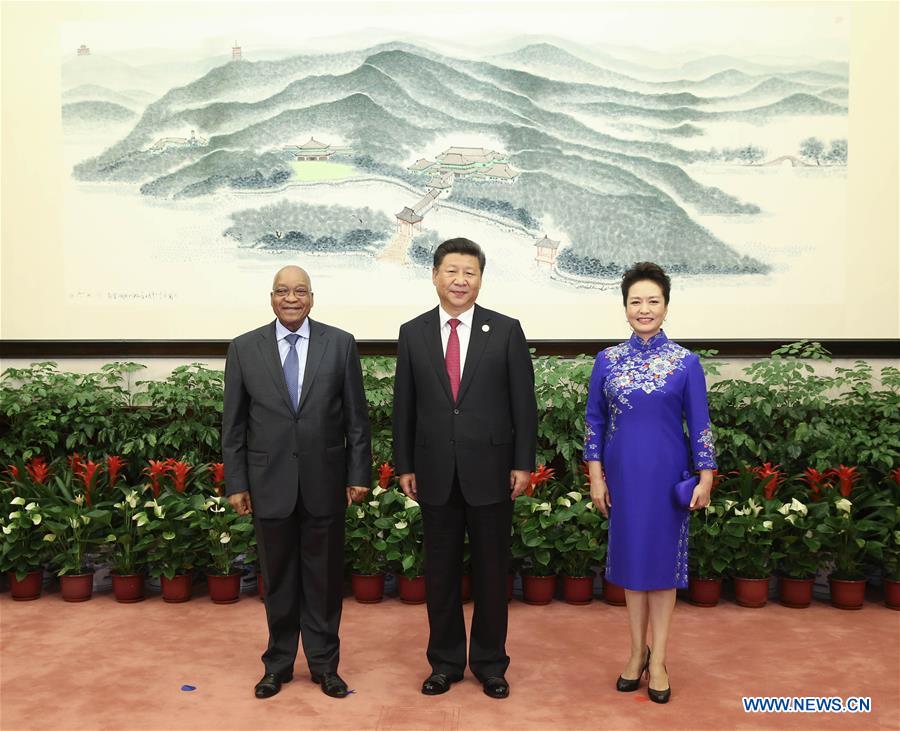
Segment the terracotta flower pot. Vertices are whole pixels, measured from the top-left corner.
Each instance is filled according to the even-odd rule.
[[[383,601],[384,591],[384,573],[373,575],[352,574],[351,579],[352,587],[355,599],[361,603],[377,603]]]
[[[562,579],[563,583],[563,595],[566,603],[574,605],[586,605],[592,602],[593,596],[593,592],[594,576],[573,576],[563,575]]]
[[[887,607],[896,610],[900,610],[900,581],[888,579],[883,579],[884,593],[884,602]]]
[[[713,578],[703,578],[692,576],[689,577],[688,595],[690,603],[702,607],[713,607],[717,605],[721,596],[721,591],[722,581],[721,577]]]
[[[409,604],[419,604],[424,603],[426,599],[425,586],[425,580],[424,576],[418,576],[412,579],[407,578],[401,575],[398,580],[399,596],[402,602]]]
[[[768,600],[769,578],[759,579],[735,577],[734,581],[735,599],[738,605],[750,608],[759,608],[765,606]]]
[[[220,604],[236,603],[240,597],[240,587],[241,573],[233,573],[228,575],[224,575],[207,574],[207,583],[209,596],[213,603]]]
[[[18,581],[14,571],[7,572],[8,579],[11,597],[17,601],[24,601],[33,600],[39,598],[41,594],[43,578],[43,569],[37,569],[30,572],[24,577],[22,581]]]
[[[603,583],[603,599],[609,604],[615,606],[625,606],[626,604],[625,593],[624,588],[608,580],[604,576]]]
[[[523,575],[523,597],[525,602],[532,605],[545,605],[550,603],[553,599],[556,589],[556,584],[557,578],[555,575],[549,576],[535,576]]]
[[[831,604],[839,609],[855,610],[862,609],[864,603],[866,583],[866,579],[854,580],[844,580],[829,577],[829,582],[831,594]]]
[[[192,574],[178,574],[170,579],[165,576],[161,576],[161,587],[162,597],[165,602],[174,603],[179,603],[188,601],[191,597],[192,591]]]
[[[132,574],[124,575],[112,573],[113,592],[117,602],[124,603],[132,603],[139,602],[144,600],[144,574]]]
[[[265,592],[264,579],[261,571],[257,573],[257,589],[260,601],[265,601]]]
[[[472,578],[471,574],[463,574],[461,580],[461,598],[463,603],[470,601],[472,597]]]
[[[778,586],[780,601],[782,605],[792,608],[805,608],[810,606],[812,599],[814,578],[806,579],[802,579],[780,576],[778,579]]]
[[[79,574],[67,574],[59,577],[61,598],[65,601],[70,602],[80,602],[90,600],[92,596],[93,588],[93,572]]]

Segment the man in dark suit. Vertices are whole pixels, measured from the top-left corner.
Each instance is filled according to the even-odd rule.
[[[432,274],[440,305],[405,324],[400,329],[395,383],[393,429],[395,465],[401,487],[408,496],[420,502],[425,535],[427,605],[430,633],[427,656],[433,672],[423,683],[422,692],[428,696],[443,693],[462,678],[467,661],[465,624],[460,600],[464,536],[468,532],[472,560],[474,607],[468,663],[487,696],[504,699],[510,693],[505,673],[510,661],[505,649],[507,630],[507,585],[513,500],[524,491],[534,466],[537,425],[533,367],[524,334],[518,321],[476,305],[486,258],[478,245],[463,237],[443,242],[434,253]]]
[[[348,688],[337,672],[343,588],[344,515],[347,504],[365,497],[371,477],[370,426],[356,342],[351,334],[308,318],[314,299],[308,274],[297,266],[286,266],[276,274],[270,300],[277,320],[240,336],[230,344],[226,361],[222,443],[227,497],[239,515],[252,512],[266,594],[265,602],[269,634],[268,648],[262,656],[266,672],[255,688],[256,697],[265,698],[278,694],[283,682],[291,681],[300,637],[312,678],[328,696],[346,697]]]

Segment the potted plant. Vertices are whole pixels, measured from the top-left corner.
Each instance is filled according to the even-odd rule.
[[[198,525],[197,513],[190,496],[174,491],[164,491],[156,498],[147,502],[149,521],[148,528],[152,538],[147,551],[148,574],[159,579],[163,601],[173,603],[188,601],[191,595],[194,570],[202,566],[209,554],[205,547],[205,537]]]
[[[739,605],[747,607],[762,607],[767,603],[770,578],[775,564],[780,557],[774,544],[776,525],[782,517],[777,511],[781,503],[775,496],[783,480],[779,467],[767,462],[757,467],[746,467],[736,472],[727,480],[723,482],[723,497],[735,496],[735,502],[725,514],[722,535],[722,540],[731,552],[731,566],[734,577],[735,599]]]
[[[383,599],[384,585],[385,552],[387,548],[385,533],[392,525],[390,517],[383,516],[381,510],[381,497],[387,491],[379,485],[373,488],[369,500],[348,506],[345,516],[345,560],[351,572],[351,578],[354,595],[357,601],[363,603],[377,603]]]
[[[2,543],[0,543],[0,569],[7,574],[12,598],[18,601],[38,599],[41,593],[43,576],[43,566],[48,554],[48,544],[53,535],[46,532],[43,513],[37,500],[27,500],[21,496],[12,496],[6,504],[2,526]]]
[[[234,510],[226,497],[206,496],[196,492],[191,498],[191,504],[195,512],[197,526],[203,536],[208,568],[206,577],[210,599],[217,604],[233,603],[239,600],[241,572],[237,570],[236,565],[241,556],[247,552],[253,531],[252,518],[248,516],[239,516]]]
[[[551,503],[532,496],[520,495],[514,504],[511,555],[523,578],[523,598],[526,603],[538,605],[551,603],[556,589],[556,567],[554,562],[556,549],[556,537],[558,530]]]
[[[827,496],[828,514],[820,528],[826,550],[833,561],[834,567],[829,577],[832,605],[842,609],[861,609],[864,603],[866,580],[865,566],[868,559],[877,557],[884,549],[879,539],[879,529],[877,521],[867,515],[869,496],[862,494],[855,496],[853,501],[836,491],[831,491]]]
[[[721,539],[725,516],[734,505],[735,501],[715,495],[706,508],[693,511],[690,516],[689,549],[689,571],[688,594],[690,603],[702,607],[712,607],[717,605],[721,595],[722,577],[729,571],[731,563],[731,548]]]
[[[780,601],[782,605],[793,608],[804,608],[809,606],[812,600],[813,585],[822,561],[821,555],[822,543],[819,531],[828,513],[827,502],[813,501],[808,505],[792,496],[790,502],[786,502],[777,510],[782,517],[776,537],[776,546],[780,555],[778,584]]]
[[[604,517],[597,512],[590,497],[578,491],[571,491],[557,499],[557,508],[554,512],[558,528],[555,547],[562,576],[563,596],[567,603],[577,605],[588,605],[593,599],[594,574],[593,567],[605,559],[605,545],[601,541],[601,524]]]
[[[386,543],[385,559],[391,564],[397,567],[399,575],[398,585],[400,598],[404,603],[417,604],[425,602],[424,555],[424,536],[420,505],[397,489],[391,489],[382,494],[382,511],[391,518],[390,525],[384,532],[384,539]]]
[[[147,551],[152,541],[152,535],[149,530],[149,519],[142,496],[143,486],[140,493],[136,488],[121,485],[116,488],[121,499],[112,504],[110,531],[106,538],[112,569],[113,592],[117,601],[123,603],[138,602],[144,600],[144,575],[147,558]]]
[[[882,503],[874,518],[879,527],[879,537],[882,547],[881,563],[885,606],[894,609],[900,609],[900,467],[891,470],[883,481]]]
[[[53,477],[50,483],[50,503],[47,508],[47,530],[52,539],[54,554],[51,560],[59,578],[61,596],[65,601],[76,602],[90,600],[93,589],[93,571],[88,561],[89,552],[102,546],[110,521],[110,512],[107,508],[108,504],[91,498],[92,479],[84,472],[77,474],[70,470]],[[76,485],[80,480],[83,491]]]

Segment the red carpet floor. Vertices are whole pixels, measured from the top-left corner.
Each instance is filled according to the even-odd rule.
[[[13,602],[7,593],[0,595],[0,726],[4,731],[259,730],[438,731],[537,731],[615,729],[900,729],[900,614],[870,600],[862,611],[840,611],[819,600],[806,610],[791,610],[772,603],[761,609],[743,609],[726,600],[714,609],[703,609],[678,601],[667,663],[674,693],[668,706],[650,703],[643,683],[637,694],[618,694],[613,686],[628,651],[625,609],[598,602],[578,608],[556,601],[542,608],[511,602],[509,643],[511,696],[503,701],[488,699],[470,674],[443,697],[422,697],[418,689],[428,670],[424,655],[427,629],[424,605],[408,606],[395,599],[367,606],[345,598],[340,672],[355,692],[345,700],[330,699],[310,682],[299,659],[295,678],[274,699],[256,700],[251,690],[263,671],[259,658],[266,640],[264,608],[255,596],[244,596],[236,605],[213,605],[203,593],[184,604],[166,604],[156,595],[139,604],[119,604],[107,593],[81,604],[64,603],[57,593],[47,593],[35,602]],[[871,713],[743,713],[741,696],[871,696]]]

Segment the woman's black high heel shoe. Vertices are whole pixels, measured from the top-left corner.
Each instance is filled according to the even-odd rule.
[[[628,679],[624,678],[620,675],[617,680],[616,685],[617,692],[631,692],[635,691],[639,688],[641,677],[646,674],[647,674],[649,680],[649,674],[650,648],[647,646],[647,658],[636,679]]]
[[[648,696],[650,700],[657,703],[664,704],[669,701],[671,693],[671,686],[663,690],[657,690],[650,688],[648,683]],[[648,672],[648,680],[649,678],[649,670]],[[667,669],[664,665],[667,674]]]

